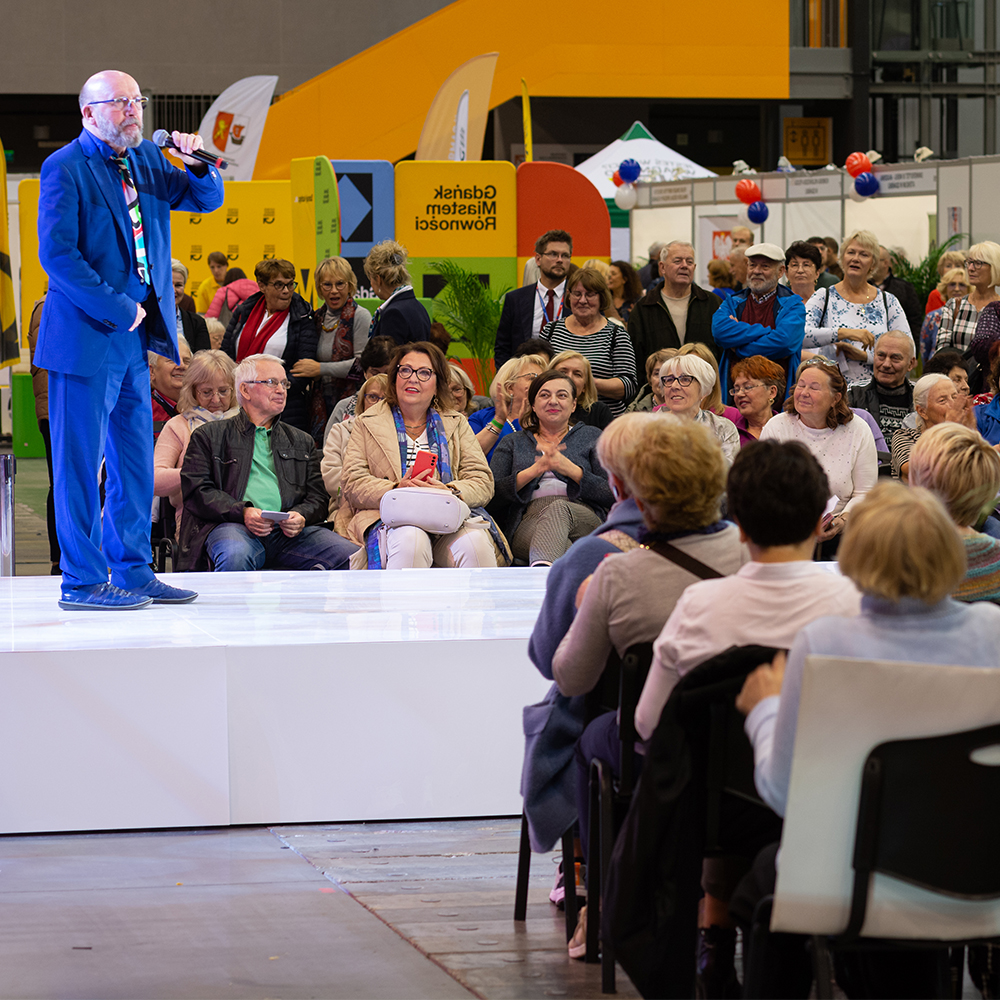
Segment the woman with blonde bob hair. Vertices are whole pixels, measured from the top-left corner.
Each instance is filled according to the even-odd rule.
[[[236,365],[232,358],[220,350],[204,350],[196,353],[188,363],[177,402],[177,414],[166,422],[157,440],[154,451],[154,495],[168,498],[175,512],[178,535],[183,511],[180,473],[193,429],[204,423],[234,416],[238,411],[234,392],[233,375]]]
[[[840,260],[844,278],[833,286],[817,289],[806,303],[805,335],[802,348],[818,353],[837,364],[848,379],[872,377],[875,340],[883,333],[893,329],[913,335],[901,305],[895,296],[874,287],[868,281],[879,265],[880,243],[873,232],[858,229],[846,237],[841,247]]]
[[[490,385],[489,393],[495,405],[474,412],[469,418],[469,423],[489,460],[497,444],[504,437],[521,429],[520,420],[526,408],[528,391],[533,380],[543,373],[547,366],[547,361],[542,355],[528,354],[508,360],[500,367]]]
[[[970,291],[966,296],[952,299],[944,305],[936,346],[937,351],[950,346],[964,353],[970,346],[975,336],[979,315],[989,303],[1000,300],[995,287],[1000,284],[1000,245],[992,241],[984,241],[970,247],[966,255],[965,266]]]
[[[975,530],[994,509],[1000,488],[1000,454],[975,431],[956,423],[944,423],[927,430],[913,448],[909,463],[910,484],[930,489],[944,504],[958,529],[965,546],[967,572],[953,596],[962,601],[1000,601],[1000,541]]]
[[[578,351],[566,350],[555,355],[547,365],[547,369],[555,370],[569,376],[575,386],[577,404],[573,416],[573,421],[585,423],[603,430],[613,421],[614,415],[608,406],[598,398],[598,391],[589,359]]]
[[[637,431],[624,470],[629,492],[642,513],[647,531],[622,555],[604,559],[577,598],[578,612],[552,659],[553,678],[565,696],[582,696],[597,687],[612,648],[622,655],[632,644],[656,640],[684,589],[698,577],[655,550],[664,541],[723,575],[734,573],[740,566],[739,532],[734,524],[720,520],[719,499],[725,488],[726,465],[718,442],[710,430],[691,421],[681,422],[652,415],[634,414],[618,418],[602,436],[608,435],[625,420]],[[617,752],[607,756],[609,747],[619,746],[617,712],[606,712],[588,725],[577,745],[577,807],[586,858],[589,764],[595,756],[618,761]],[[571,957],[581,957],[585,945],[580,927],[569,947]]]
[[[390,336],[398,344],[429,341],[431,322],[426,310],[416,298],[407,266],[407,249],[394,240],[387,240],[373,246],[364,261],[364,271],[370,282],[375,297],[384,300],[376,310],[369,332],[369,337]]]

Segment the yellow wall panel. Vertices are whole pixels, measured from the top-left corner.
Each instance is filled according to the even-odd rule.
[[[499,9],[493,0],[458,0],[286,94],[270,108],[254,174],[255,178],[288,178],[290,158],[324,154],[333,159],[398,159],[414,151],[431,101],[450,72],[467,60],[488,51],[499,51],[490,104],[492,108],[521,94],[521,77],[526,78],[531,96],[753,99],[785,99],[789,88],[789,20],[787,0],[760,0],[751,9],[736,0],[717,0],[707,17],[705,7],[662,0],[644,2],[626,51],[610,50],[600,28],[616,16],[603,0],[578,0],[569,19],[565,8],[516,0]],[[369,88],[374,110],[361,128],[352,128],[344,115],[344,95],[355,92],[359,81],[394,81],[390,89]],[[750,18],[756,30],[751,48],[738,26]],[[574,25],[591,26],[576,32]]]

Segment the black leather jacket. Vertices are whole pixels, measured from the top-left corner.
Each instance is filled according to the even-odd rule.
[[[176,569],[180,571],[200,571],[209,569],[205,544],[208,535],[217,524],[224,522],[243,523],[244,509],[251,504],[244,500],[253,458],[255,426],[242,410],[230,419],[205,423],[193,431],[181,471],[181,484],[184,506]],[[326,522],[329,500],[320,471],[320,455],[310,435],[276,418],[272,426],[271,442],[273,459],[281,494],[282,510],[300,513],[308,525]]]

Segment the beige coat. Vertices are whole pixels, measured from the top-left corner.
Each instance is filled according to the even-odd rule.
[[[354,424],[354,417],[340,422],[333,422],[326,437],[320,466],[325,488],[330,496],[329,511],[329,519],[334,521],[336,512],[342,504],[341,485],[344,455]]]
[[[341,482],[342,502],[336,516],[335,527],[338,532],[363,547],[365,532],[380,519],[379,506],[383,494],[397,487],[404,474],[401,468],[399,443],[390,407],[384,400],[356,417],[344,457]],[[453,478],[450,485],[471,508],[485,505],[493,496],[494,480],[483,451],[465,417],[455,412],[442,412],[441,418],[447,438]]]

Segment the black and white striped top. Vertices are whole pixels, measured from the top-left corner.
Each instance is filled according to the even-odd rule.
[[[611,410],[615,417],[622,414],[637,391],[635,376],[636,364],[632,342],[624,328],[609,321],[600,331],[584,336],[574,335],[567,328],[563,317],[543,328],[541,336],[551,343],[556,354],[568,350],[577,352],[588,359],[595,379],[619,378],[625,385],[624,399],[614,399],[604,396],[599,397]]]

